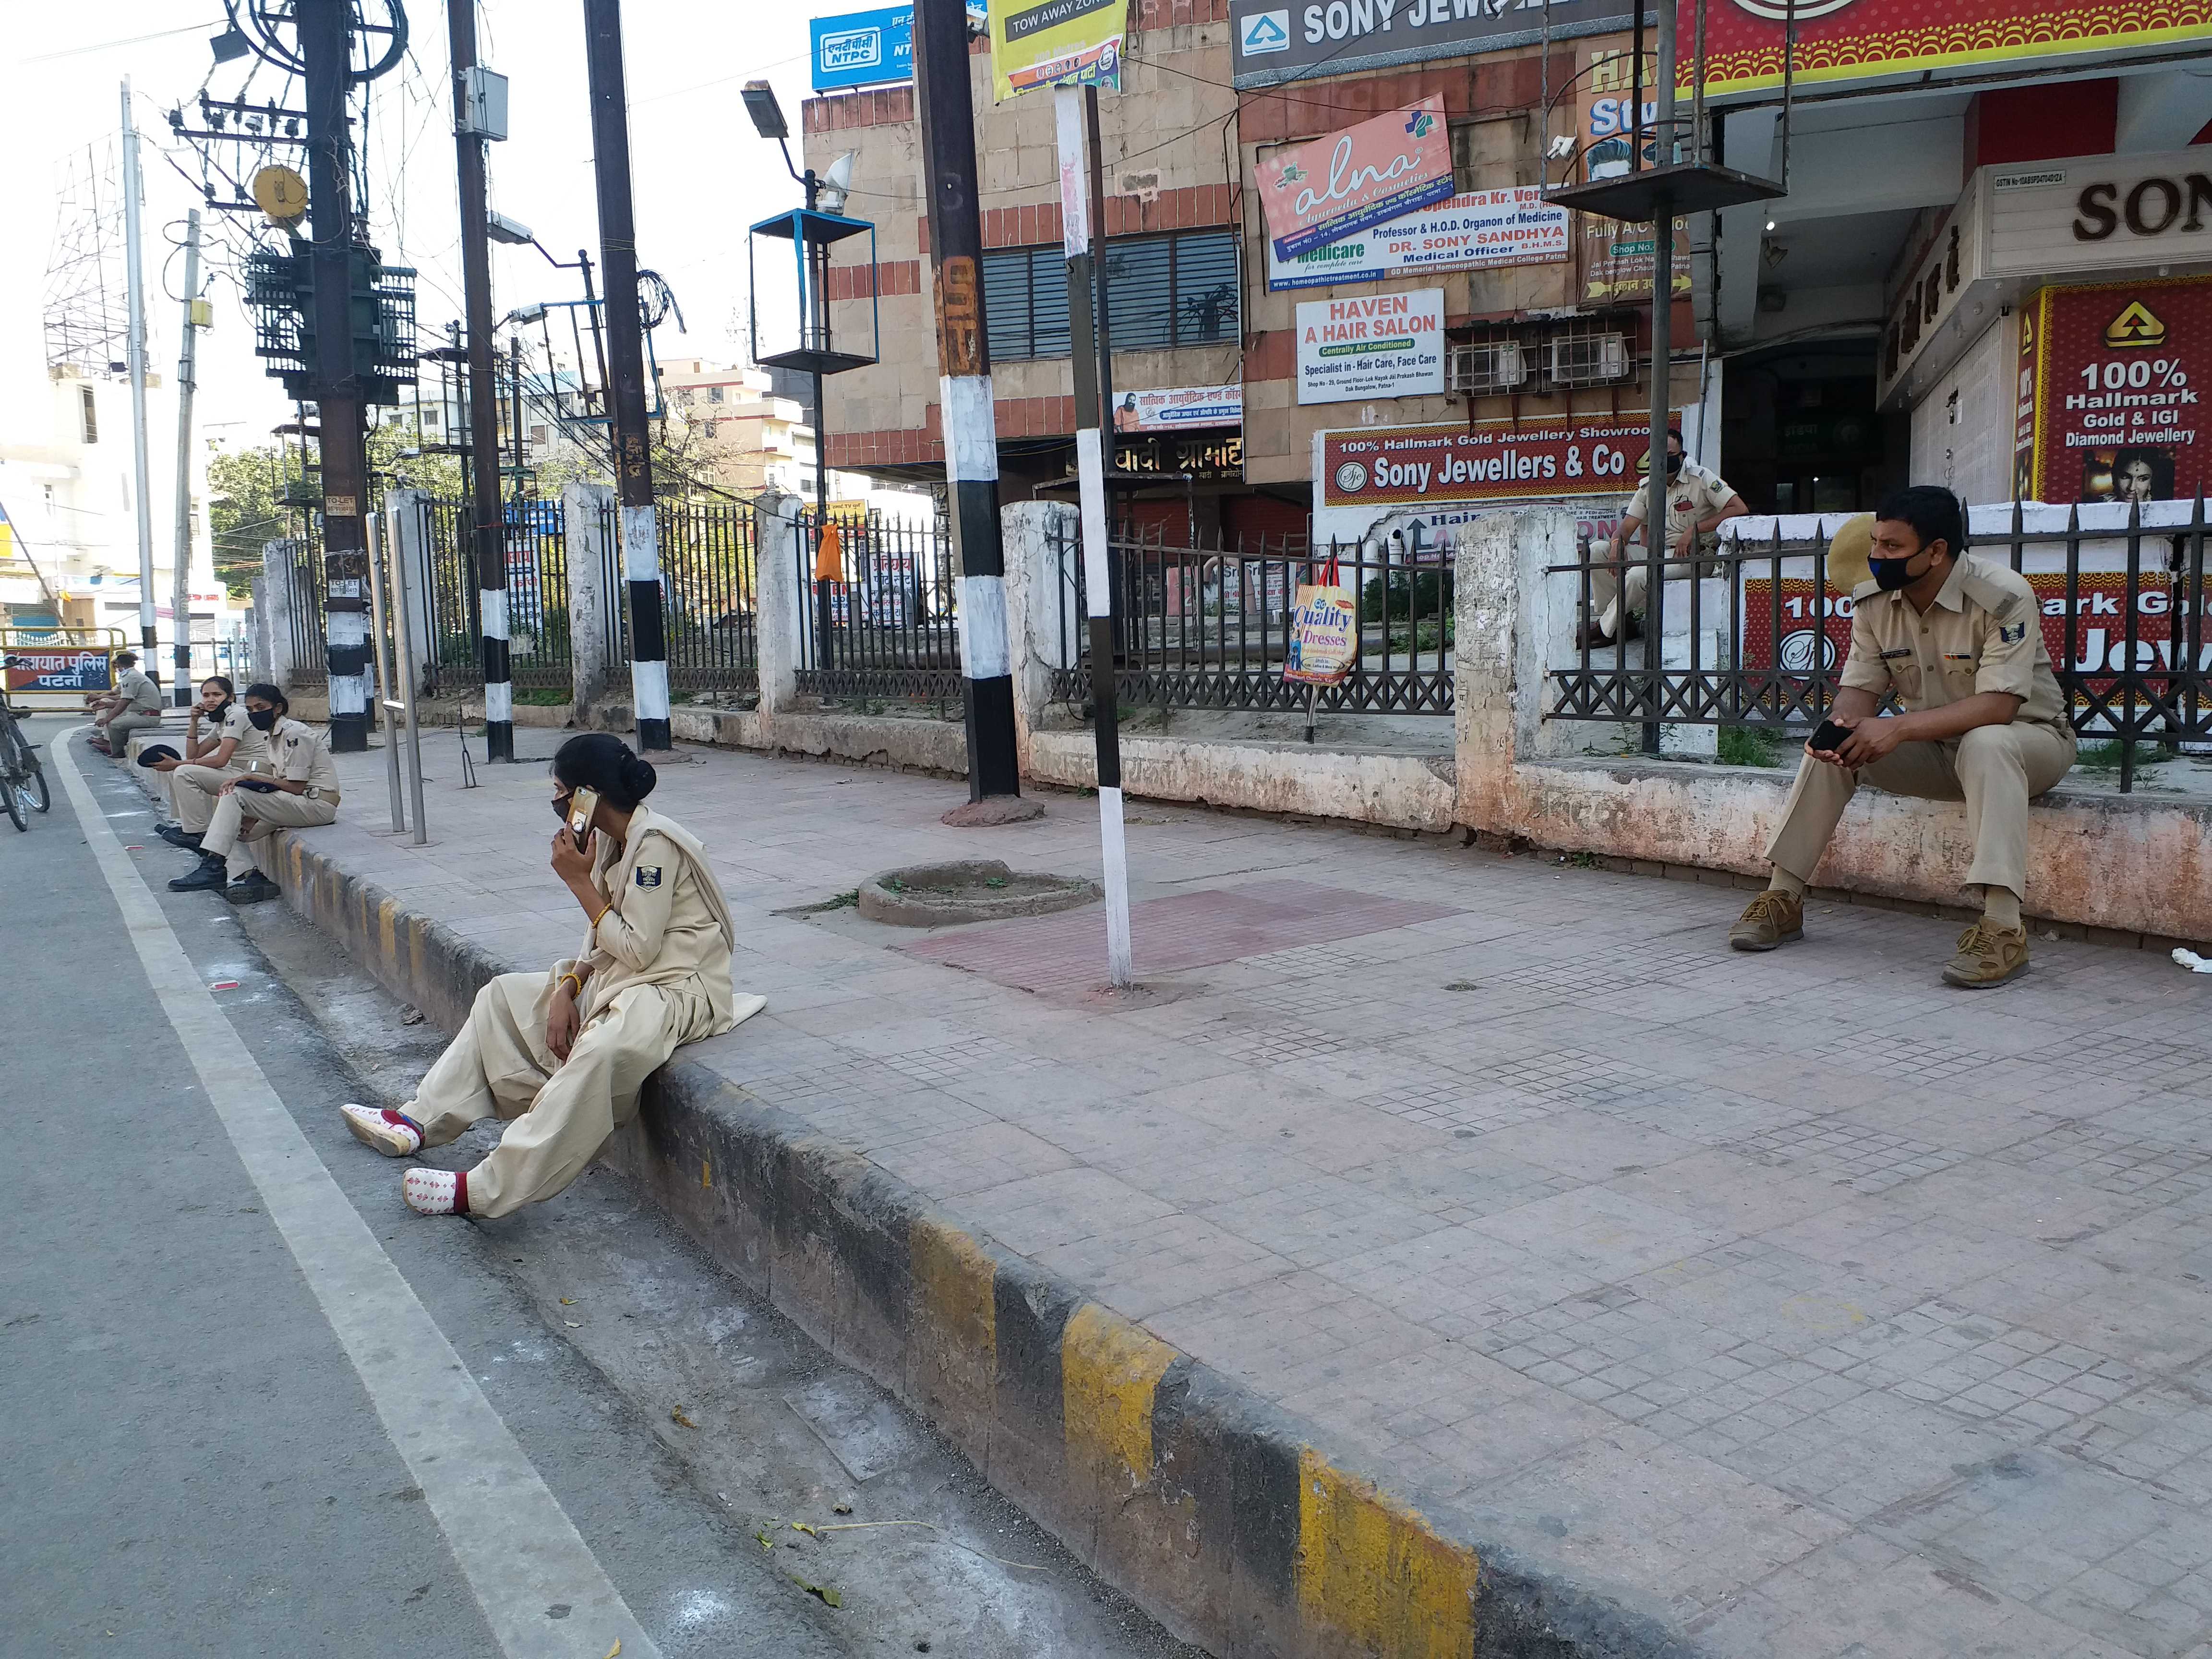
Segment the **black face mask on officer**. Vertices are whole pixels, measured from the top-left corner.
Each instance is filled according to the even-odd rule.
[[[556,817],[565,824],[567,821],[572,798],[571,794],[565,793],[552,797],[550,805]]]
[[[1666,474],[1670,480],[1680,475],[1684,464],[1684,456],[1680,452],[1669,450],[1665,458]]]
[[[1869,568],[1879,589],[1885,592],[1895,592],[1905,588],[1920,577],[1928,574],[1928,568],[1916,573],[1911,568],[1914,562],[1932,550],[1931,547],[1922,547],[1903,556],[1885,558],[1869,557]]]
[[[272,731],[277,719],[276,710],[271,708],[249,708],[248,713],[249,722],[258,730],[265,732]]]

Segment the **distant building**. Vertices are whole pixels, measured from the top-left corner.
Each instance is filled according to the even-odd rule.
[[[661,362],[659,386],[671,443],[698,459],[697,479],[734,495],[752,495],[771,489],[814,500],[817,442],[803,402],[778,393],[770,374],[759,368],[719,366],[695,357]],[[866,473],[832,469],[827,482],[831,501],[867,501],[872,508],[902,517],[927,516],[932,499],[927,489],[879,488]],[[678,481],[672,479],[656,484],[672,493]]]

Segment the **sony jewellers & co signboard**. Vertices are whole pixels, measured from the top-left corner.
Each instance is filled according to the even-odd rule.
[[[1232,83],[1240,89],[1396,64],[1465,56],[1538,42],[1544,36],[1546,0],[1232,0]],[[1634,26],[1634,7],[1622,0],[1549,0],[1549,33],[1553,40],[1630,29]]]

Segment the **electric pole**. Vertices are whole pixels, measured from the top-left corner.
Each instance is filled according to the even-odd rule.
[[[365,751],[368,738],[368,568],[362,519],[368,485],[363,395],[355,337],[355,216],[350,200],[351,143],[347,115],[353,28],[353,0],[297,0],[295,16],[307,112],[314,362],[311,368],[320,433],[330,747],[335,752]]]
[[[1652,559],[1647,591],[1646,660],[1650,667],[1649,708],[1656,715],[1662,703],[1661,641],[1663,638],[1664,560],[1671,550],[1666,544],[1667,505],[1673,482],[1665,471],[1671,400],[1671,340],[1674,205],[1671,193],[1662,188],[1655,196],[1650,344],[1650,442],[1644,535],[1647,556]],[[1663,169],[1674,166],[1674,111],[1676,57],[1676,16],[1673,6],[1657,7],[1655,142],[1654,165]],[[1661,726],[1655,719],[1643,723],[1641,749],[1650,755],[1660,752]]]
[[[640,750],[665,752],[671,749],[666,653],[647,429],[642,321],[639,301],[619,0],[584,0],[596,191],[605,289],[609,405],[617,472],[619,541],[630,610],[633,695]]]
[[[203,301],[199,298],[199,262],[202,222],[198,210],[189,212],[185,247],[183,329],[179,371],[179,404],[174,514],[174,544],[172,592],[174,627],[173,644],[173,678],[172,701],[175,707],[187,707],[191,701],[190,571],[191,541],[191,443],[192,411],[196,384],[197,337]]]
[[[121,89],[121,139],[125,215],[127,308],[126,366],[131,393],[134,471],[133,493],[139,558],[141,647],[145,669],[155,669],[158,661],[150,501],[147,402],[148,333],[143,270],[143,188],[137,136],[132,113],[131,83],[126,77]]]
[[[959,611],[971,808],[988,798],[1019,796],[1019,773],[1005,599],[994,395],[986,337],[979,197],[964,0],[916,0],[914,25],[916,88],[922,138],[943,403],[941,421],[959,585]]]
[[[1111,353],[1098,295],[1104,250],[1104,198],[1097,88],[1064,85],[1054,88],[1071,339],[1082,543],[1091,659],[1095,748],[1105,890],[1109,983],[1120,989],[1132,983],[1131,941],[1111,607],[1113,592],[1109,560],[1109,516],[1107,483],[1111,446],[1110,388],[1106,378]]]
[[[477,460],[471,469],[469,497],[479,594],[480,661],[484,688],[487,759],[496,762],[514,759],[513,710],[504,524],[497,431],[498,416],[488,230],[486,131],[475,116],[478,100],[472,96],[477,49],[475,0],[448,0],[447,11],[457,159],[465,320],[471,448]]]

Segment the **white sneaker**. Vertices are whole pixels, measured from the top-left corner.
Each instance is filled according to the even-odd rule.
[[[348,1127],[357,1139],[390,1158],[411,1156],[422,1146],[422,1135],[413,1123],[396,1110],[348,1103],[340,1108]]]
[[[465,1213],[465,1175],[424,1167],[409,1168],[403,1178],[403,1199],[409,1207],[422,1215],[441,1215]]]

